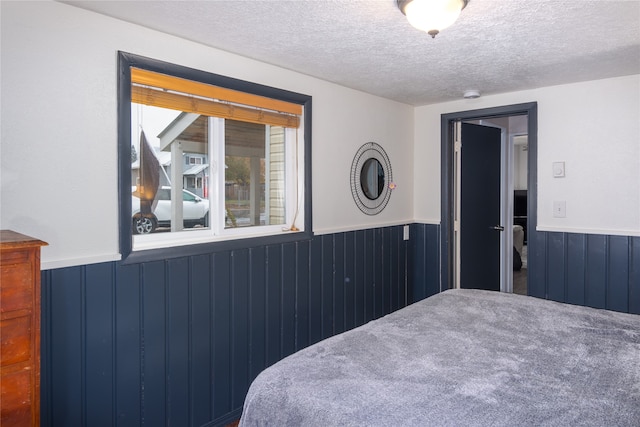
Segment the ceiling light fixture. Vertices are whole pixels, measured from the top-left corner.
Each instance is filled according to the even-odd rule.
[[[480,97],[480,95],[479,91],[475,90],[467,90],[463,95],[464,98],[467,99],[475,99]]]
[[[426,32],[434,38],[442,30],[453,24],[467,4],[469,0],[397,0],[397,6],[407,18],[409,22],[413,27]]]

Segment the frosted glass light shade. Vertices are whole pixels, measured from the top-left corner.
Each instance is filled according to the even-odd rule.
[[[460,14],[461,10],[466,6],[468,0],[398,0],[398,6],[407,17],[410,24],[416,28],[426,32],[434,37],[442,30],[448,27],[454,23]]]

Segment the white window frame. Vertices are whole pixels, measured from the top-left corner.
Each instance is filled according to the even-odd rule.
[[[221,241],[226,241],[235,239],[278,235],[284,233],[305,232],[304,191],[304,185],[299,184],[304,182],[305,173],[304,168],[304,145],[297,143],[304,138],[304,120],[300,120],[301,125],[297,129],[285,128],[285,223],[278,225],[260,225],[232,228],[225,228],[225,167],[224,163],[225,155],[225,142],[224,125],[225,119],[209,117],[209,124],[208,147],[210,170],[209,179],[209,228],[186,229],[179,231],[138,235],[133,235],[133,251],[137,251]],[[297,229],[293,231],[289,229],[294,222]]]

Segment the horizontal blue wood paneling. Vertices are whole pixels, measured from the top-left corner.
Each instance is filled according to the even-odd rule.
[[[252,380],[267,366],[306,346],[406,305],[408,277],[405,273],[408,242],[403,241],[400,226],[319,236],[309,240],[180,257],[137,264],[104,263],[46,271],[42,275],[43,334],[42,366],[42,426],[110,426],[171,425],[188,426],[223,425],[239,416],[245,395]]]

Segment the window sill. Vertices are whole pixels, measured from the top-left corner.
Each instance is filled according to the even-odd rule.
[[[240,239],[236,238],[220,238],[214,241],[201,242],[197,243],[191,242],[178,242],[175,246],[134,250],[127,256],[122,258],[122,264],[124,265],[163,260],[191,256],[202,255],[226,251],[251,248],[264,246],[299,242],[310,240],[313,236],[312,231],[302,231],[296,232],[288,231],[277,234],[243,238]]]

